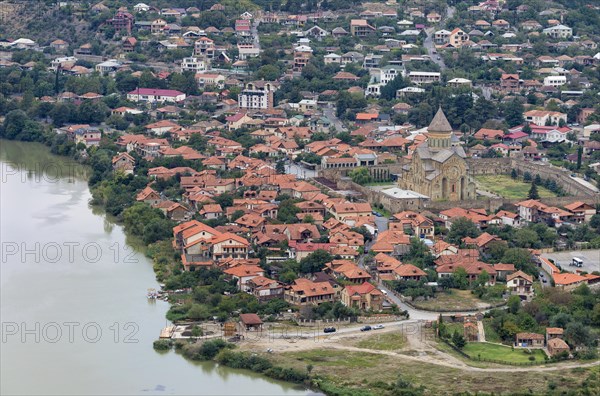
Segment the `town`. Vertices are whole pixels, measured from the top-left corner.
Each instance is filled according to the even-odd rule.
[[[561,394],[586,395],[599,385],[600,317],[600,5],[590,0],[488,0],[484,1],[390,0],[383,2],[317,1],[112,1],[3,2],[0,18],[0,138],[45,143],[54,154],[69,156],[90,167],[91,203],[120,221],[128,235],[145,246],[162,289],[148,289],[148,300],[165,299],[170,305],[167,327],[156,330],[155,350],[175,349],[191,360],[213,360],[225,366],[250,369],[280,380],[307,384],[327,394]],[[414,369],[391,370],[400,360],[414,365]],[[446,381],[429,378],[451,368]],[[468,376],[463,385],[449,377]],[[512,381],[517,371],[523,384]]]

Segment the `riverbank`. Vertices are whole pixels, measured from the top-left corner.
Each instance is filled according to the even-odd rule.
[[[305,388],[244,370],[233,369],[210,362],[193,362],[173,353],[160,354],[154,351],[152,345],[164,324],[169,305],[161,301],[146,300],[146,288],[158,286],[152,263],[138,248],[140,243],[126,234],[100,207],[88,205],[92,195],[88,188],[90,170],[67,157],[52,155],[46,146],[36,143],[0,140],[0,163],[3,179],[0,189],[0,234],[3,246],[14,243],[32,252],[28,255],[10,254],[3,258],[0,268],[2,324],[17,323],[16,335],[6,334],[6,342],[2,342],[0,394],[23,395],[71,395],[94,394],[114,395],[165,394],[192,395],[201,393],[218,395],[241,394],[251,390],[256,394],[301,396],[309,393]],[[56,246],[63,247],[61,256],[54,261],[54,255]],[[64,323],[74,323],[72,334]],[[75,246],[70,259],[67,245]],[[87,245],[90,249],[84,255],[82,247]],[[36,381],[26,380],[35,375]]]

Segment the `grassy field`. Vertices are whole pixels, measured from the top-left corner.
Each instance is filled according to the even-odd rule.
[[[531,187],[531,183],[526,183],[522,181],[513,179],[508,175],[481,175],[475,177],[476,182],[479,184],[480,188],[509,199],[526,199],[529,191]],[[538,192],[541,198],[554,197],[557,195],[541,186],[537,186]]]
[[[534,356],[536,362],[543,362],[545,354],[542,350],[536,349],[527,350],[520,348],[515,348],[514,350],[510,347],[488,343],[470,342],[463,348],[463,352],[475,359],[479,357],[483,359],[487,359],[515,363],[528,363],[530,356]]]
[[[335,386],[356,389],[362,395],[382,395],[377,383],[394,383],[400,375],[415,386],[425,386],[426,394],[443,395],[466,392],[511,393],[547,394],[551,383],[557,393],[564,391],[575,389],[593,372],[598,372],[598,367],[591,369],[569,369],[546,372],[523,371],[517,374],[510,372],[485,372],[469,371],[410,360],[406,360],[401,357],[389,356],[363,352],[357,352],[323,348],[316,350],[272,354],[267,357],[283,367],[292,367],[304,371],[309,364],[313,366],[312,373],[328,380]],[[515,381],[517,375],[519,380]]]
[[[419,301],[411,303],[416,307],[431,310],[462,310],[477,309],[483,307],[489,306],[489,304],[479,299],[467,290],[451,290],[448,292],[438,293],[435,298],[424,301]]]
[[[362,339],[355,344],[356,347],[368,349],[379,350],[391,350],[391,351],[400,349],[405,346],[406,342],[406,338],[404,334],[397,332],[387,333],[378,334],[376,333],[372,335]]]

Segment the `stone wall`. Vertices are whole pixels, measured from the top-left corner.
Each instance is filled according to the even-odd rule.
[[[420,211],[425,210],[437,212],[456,207],[459,207],[467,209],[482,208],[490,212],[494,212],[498,211],[500,207],[507,205],[514,205],[523,200],[519,199],[487,198],[457,201],[431,201],[424,199],[418,199],[410,200],[391,197],[379,191],[374,190],[366,186],[359,185],[353,182],[348,178],[341,178],[337,183],[338,188],[344,190],[353,190],[361,193],[362,198],[373,204],[382,204],[384,208],[392,213],[397,213],[406,210]],[[576,196],[546,198],[539,200],[550,206],[562,207],[567,204],[577,201],[582,201],[592,205],[600,204],[600,194],[593,197],[584,195]]]
[[[570,177],[570,172],[547,163],[527,161],[520,158],[468,158],[467,162],[469,166],[471,176],[499,174],[510,174],[513,168],[521,175],[528,171],[534,178],[537,174],[544,179],[553,179],[570,196],[542,199],[542,202],[552,206],[560,206],[577,201],[582,201],[592,204],[600,204],[600,194],[593,191]],[[371,203],[381,204],[393,214],[405,210],[422,210],[439,211],[458,206],[466,209],[473,208],[484,208],[489,211],[496,211],[503,205],[514,204],[520,201],[501,198],[485,198],[457,201],[430,201],[422,199],[406,200],[391,197],[362,185],[357,185],[346,176],[351,169],[327,169],[319,171],[319,175],[335,182],[340,190],[354,190],[360,192],[365,200]],[[370,166],[371,175],[396,174],[401,172],[401,163]]]
[[[472,176],[484,175],[499,174],[510,174],[512,169],[511,158],[467,158],[466,161],[469,167],[469,174]]]
[[[519,159],[512,159],[511,164],[513,168],[521,175],[528,171],[534,178],[537,174],[543,179],[554,179],[558,185],[560,185],[567,194],[575,196],[587,196],[593,198],[598,196],[598,194],[575,180],[570,176],[571,172],[554,166],[549,163],[545,163],[526,161]]]

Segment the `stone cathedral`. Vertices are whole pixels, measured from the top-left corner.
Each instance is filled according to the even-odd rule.
[[[440,200],[457,201],[476,198],[475,184],[469,174],[469,169],[465,159],[464,149],[460,146],[452,146],[452,140],[453,136],[452,129],[443,111],[439,108],[428,128],[428,139],[417,148],[412,157],[403,167],[402,175],[399,179],[399,187],[404,189],[411,190],[427,196],[434,200]]]

